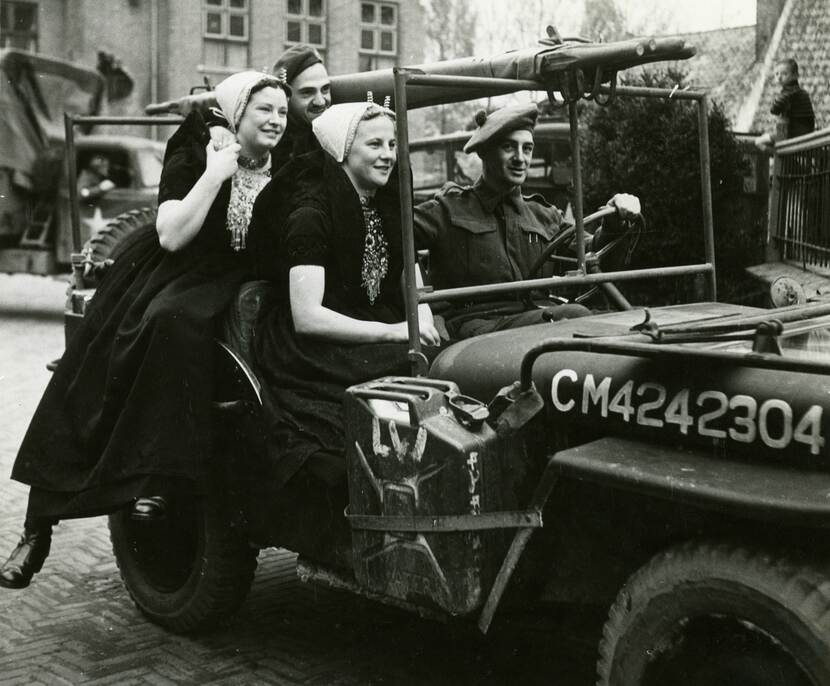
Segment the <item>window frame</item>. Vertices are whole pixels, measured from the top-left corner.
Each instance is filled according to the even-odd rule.
[[[16,48],[19,46],[12,44],[6,44],[9,39],[15,39],[24,38],[26,43],[25,49],[34,52],[38,52],[40,35],[39,28],[39,2],[28,0],[0,0],[0,15],[7,19],[6,23],[7,28],[3,30],[0,40],[0,48]],[[33,30],[23,31],[14,29],[14,17],[15,9],[19,6],[28,6],[33,9]],[[7,27],[11,24],[12,28]]]
[[[241,67],[237,64],[230,64],[229,56],[232,49],[245,48],[244,68],[250,64],[251,39],[250,34],[251,4],[252,0],[202,0],[201,6],[202,12],[202,46],[204,62],[202,66],[205,71],[238,71]],[[230,34],[231,17],[242,17],[244,25],[244,36]],[[221,18],[221,33],[208,32],[208,20],[209,14],[218,14]],[[209,46],[215,46],[222,54],[222,61],[218,64],[210,64],[207,59]],[[231,2],[242,2],[244,7],[233,7]]]
[[[231,0],[219,0],[219,4],[213,4],[206,0],[202,0],[202,36],[204,40],[225,41],[237,43],[250,43],[250,8],[251,0],[243,0],[245,4],[244,8],[231,7]],[[230,34],[230,16],[242,16],[244,20],[244,36]],[[220,14],[222,23],[222,29],[221,33],[208,32],[208,14]]]
[[[321,6],[321,11],[319,15],[311,15],[309,10],[311,0],[298,0],[301,6],[301,13],[290,12],[290,0],[285,0],[285,13],[284,17],[286,29],[285,38],[285,46],[290,46],[300,44],[307,44],[322,52],[327,49],[327,22],[328,0],[320,0]],[[321,27],[321,42],[312,42],[309,38],[309,25],[317,25]],[[288,38],[288,23],[296,23],[300,25],[300,39],[296,40]]]
[[[398,58],[399,50],[399,39],[400,7],[398,3],[387,0],[360,0],[360,16],[359,53],[365,55],[373,55]],[[394,8],[394,23],[389,25],[381,22],[383,8]],[[381,33],[391,33],[393,40],[393,50],[382,50]],[[374,6],[374,22],[364,22],[362,13],[364,4]],[[373,48],[363,48],[363,31],[371,31],[373,35]]]

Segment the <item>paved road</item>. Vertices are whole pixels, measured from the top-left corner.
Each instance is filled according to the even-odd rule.
[[[546,684],[554,686],[586,686],[593,683],[593,621],[564,615],[550,616],[544,626],[516,620],[496,627],[486,639],[462,627],[430,622],[350,596],[304,585],[296,580],[293,555],[285,551],[263,550],[252,591],[238,614],[227,627],[202,636],[174,636],[142,619],[123,589],[110,550],[105,518],[65,522],[56,530],[51,557],[30,588],[23,591],[0,591],[0,684],[18,684],[334,684],[338,685],[377,684]],[[0,275],[0,555],[5,556],[15,543],[25,508],[26,488],[7,479],[18,445],[49,377],[44,364],[62,352],[62,311],[65,283],[41,277]]]

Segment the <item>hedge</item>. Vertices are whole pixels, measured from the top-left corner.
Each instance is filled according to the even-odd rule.
[[[581,137],[586,213],[604,203],[616,192],[633,193],[641,199],[648,230],[640,238],[632,257],[631,268],[704,262],[703,227],[699,157],[697,102],[690,100],[616,97],[608,107],[590,103],[581,109]],[[712,104],[708,113],[715,245],[719,300],[745,301],[752,296],[750,283],[743,268],[763,260],[763,238],[747,219],[746,202],[742,195],[742,157],[727,119],[717,104]],[[636,304],[659,304],[687,301],[700,295],[700,279],[688,278],[624,284],[623,291]],[[645,72],[623,84],[669,88],[685,86],[682,73],[668,72]]]

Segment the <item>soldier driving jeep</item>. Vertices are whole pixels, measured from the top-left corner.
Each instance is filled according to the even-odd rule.
[[[534,147],[532,134],[539,114],[535,104],[505,106],[488,116],[482,111],[476,115],[477,129],[464,148],[465,153],[477,152],[482,161],[482,176],[471,186],[463,187],[452,182],[446,184],[434,198],[417,206],[414,217],[417,247],[430,249],[430,278],[434,287],[442,289],[512,281],[533,278],[533,267],[549,243],[568,225],[561,212],[539,195],[523,196],[520,189],[526,178]],[[444,315],[451,338],[463,338],[503,329],[584,316],[591,313],[584,305],[573,303],[537,307],[534,303],[515,300],[481,303],[475,308],[460,303]],[[629,221],[641,212],[638,197],[625,193],[613,196],[607,203],[618,210],[588,239],[587,248],[597,250],[619,235]],[[539,276],[551,276],[554,267],[549,263],[539,270]]]

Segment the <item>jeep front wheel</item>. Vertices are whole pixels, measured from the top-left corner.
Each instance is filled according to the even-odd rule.
[[[244,599],[250,587],[257,562],[257,551],[249,546],[243,533],[229,521],[224,507],[210,498],[195,499],[182,497],[174,500],[165,519],[157,522],[135,521],[130,518],[130,508],[126,507],[109,517],[109,525],[114,554],[125,586],[138,609],[154,622],[176,632],[190,632],[209,628],[233,614]]]
[[[830,629],[826,620],[830,606],[830,580],[824,572],[788,559],[729,545],[699,543],[682,545],[659,554],[630,578],[616,599],[603,632],[598,666],[599,686],[819,686],[830,684]]]

